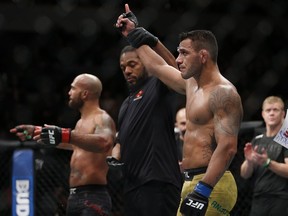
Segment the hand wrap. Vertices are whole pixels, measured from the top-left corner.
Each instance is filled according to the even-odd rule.
[[[127,39],[129,43],[129,44],[135,48],[137,48],[143,45],[148,45],[151,47],[155,47],[158,41],[158,38],[152,34],[142,27],[138,27],[134,29],[127,35]]]
[[[56,126],[50,127],[44,127],[41,132],[40,137],[42,142],[47,145],[52,145],[56,146],[61,143],[69,143],[70,141],[71,133],[71,129],[67,128],[61,128]]]
[[[209,203],[208,199],[213,189],[214,188],[205,183],[200,181],[196,186],[193,191],[193,192],[188,194],[186,198],[182,201],[180,208],[180,212],[185,216],[205,216],[206,210],[207,212],[208,203]]]

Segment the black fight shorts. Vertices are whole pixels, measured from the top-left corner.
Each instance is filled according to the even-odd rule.
[[[108,191],[107,187],[104,185],[85,185],[87,186],[82,186],[71,188],[70,189],[70,194],[68,198],[66,213],[67,216],[80,216],[78,215],[85,216],[109,216],[111,212],[112,207],[111,198]]]

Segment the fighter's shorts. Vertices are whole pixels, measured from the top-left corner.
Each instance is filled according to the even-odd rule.
[[[111,199],[106,186],[104,185],[84,185],[86,186],[82,186],[70,188],[70,194],[68,198],[67,208],[66,213],[67,216],[77,216],[81,215],[98,216],[106,216],[110,215],[111,210],[112,206]]]
[[[225,216],[230,215],[230,212],[233,208],[237,200],[237,188],[235,180],[231,172],[227,170],[219,181],[215,186],[209,198],[209,205],[206,212],[205,216]],[[184,171],[185,177],[185,181],[182,188],[181,196],[181,200],[180,207],[182,202],[182,201],[188,194],[188,193],[192,192],[197,183],[203,178],[205,171],[206,173],[206,168],[201,168],[199,169],[192,169]],[[178,210],[177,216],[182,216],[178,208]]]

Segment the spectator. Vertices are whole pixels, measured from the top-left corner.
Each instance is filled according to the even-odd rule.
[[[185,108],[181,108],[177,111],[175,121],[175,131],[176,141],[178,152],[178,158],[179,164],[181,171],[183,171],[182,167],[183,147],[184,137],[186,130],[186,108],[184,107]]]
[[[262,116],[265,123],[265,127],[266,129],[263,134],[258,135],[252,139],[252,141],[245,144],[244,151],[245,160],[241,166],[241,176],[246,179],[252,179],[254,183],[253,192],[253,198],[251,206],[250,216],[269,216],[288,215],[288,207],[287,203],[288,199],[288,150],[281,145],[273,141],[274,138],[280,129],[284,120],[285,113],[283,100],[279,97],[275,96],[269,96],[264,101],[262,107]]]

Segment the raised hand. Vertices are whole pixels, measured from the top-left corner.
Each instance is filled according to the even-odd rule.
[[[118,18],[116,24],[115,22],[115,27],[118,28],[123,35],[123,36],[127,37],[128,33],[134,29],[138,26],[138,22],[137,18],[130,9],[128,4],[125,4],[125,13],[121,14]]]
[[[255,146],[254,151],[253,157],[254,163],[258,165],[258,166],[262,166],[266,164],[265,163],[267,162],[268,157],[267,150],[265,148],[259,149],[258,150],[258,146]]]
[[[249,141],[247,144],[246,142],[244,149],[244,153],[245,159],[249,161],[249,162],[253,162],[253,155],[254,151],[251,143]]]

